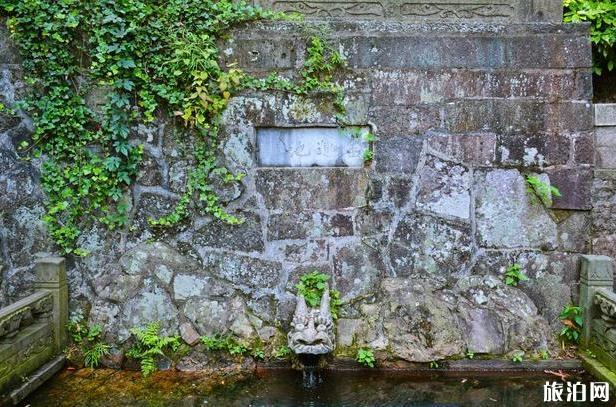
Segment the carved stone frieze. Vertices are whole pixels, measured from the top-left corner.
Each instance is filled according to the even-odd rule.
[[[394,20],[408,22],[439,21],[454,21],[519,22],[546,21],[556,23],[560,23],[562,19],[562,7],[559,1],[541,0],[514,0],[510,1],[498,0],[371,0],[362,1],[342,0],[333,1],[315,0],[255,0],[255,4],[274,9],[276,11],[301,13],[308,18],[325,19],[378,20]]]
[[[400,5],[401,14],[405,16],[432,17],[447,19],[453,18],[460,19],[487,18],[498,17],[510,17],[514,15],[515,11],[515,7],[510,4],[505,3],[495,4],[478,4],[472,2],[464,3],[432,3],[411,2]]]

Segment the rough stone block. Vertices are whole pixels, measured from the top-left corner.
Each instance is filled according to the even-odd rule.
[[[478,240],[481,246],[495,248],[533,247],[547,249],[557,247],[557,227],[542,205],[531,203],[524,177],[516,170],[509,170],[499,169],[491,171],[478,171],[475,175],[475,202]]]
[[[224,65],[229,65],[235,63],[239,64],[243,70],[251,72],[268,72],[274,70],[281,70],[294,68],[297,63],[297,43],[292,40],[282,39],[272,35],[269,39],[244,39],[240,42],[234,42],[227,43],[222,51]]]
[[[599,127],[595,128],[596,141],[597,147],[605,147],[616,148],[616,125],[614,126]]]
[[[181,324],[179,328],[182,339],[190,346],[194,346],[200,342],[200,336],[192,324],[188,322],[184,322],[186,323]]]
[[[572,160],[575,164],[590,165],[595,165],[595,152],[596,148],[595,143],[595,138],[593,132],[584,132],[573,134],[570,136],[573,149],[573,155]]]
[[[10,38],[10,34],[6,24],[6,18],[0,18],[0,64],[16,64],[20,62],[20,60],[17,49],[16,49],[14,44]]]
[[[444,126],[449,131],[459,133],[490,131],[500,134],[507,133],[537,133],[545,130],[546,122],[546,105],[538,100],[523,100],[486,99],[482,100],[468,100],[449,103],[445,106]]]
[[[562,169],[551,169],[547,170],[551,184],[557,187],[561,193],[562,197],[556,197],[552,206],[553,209],[561,209],[588,210],[592,209],[591,191],[593,180],[593,171],[588,168],[564,168]]]
[[[546,128],[550,131],[565,133],[572,133],[593,130],[593,121],[592,106],[590,102],[586,101],[573,101],[571,102],[565,102],[548,104],[546,112]]]
[[[437,105],[427,105],[406,106],[376,106],[370,109],[369,114],[370,122],[374,124],[376,128],[376,135],[381,139],[403,136],[407,136],[424,133],[429,130],[439,128],[441,124],[440,113],[440,107]]]
[[[603,103],[597,104],[594,107],[595,121],[594,119],[595,126],[601,127],[602,126],[616,126],[616,103]]]
[[[592,188],[593,222],[593,229],[596,235],[605,235],[612,234],[616,228],[616,211],[614,211],[614,203],[616,200],[616,172],[609,170],[595,170]]]
[[[396,137],[379,140],[375,146],[375,151],[376,171],[379,173],[395,173],[408,175],[412,175],[415,171],[418,165],[424,145],[424,137]]]
[[[567,218],[561,221],[558,225],[559,248],[564,251],[584,253],[589,252],[592,221],[590,212],[574,211],[568,211]]]
[[[228,225],[217,220],[213,220],[195,231],[193,237],[193,245],[196,247],[208,247],[229,249],[247,252],[258,251],[262,251],[264,247],[263,238],[263,233],[261,227],[261,220],[259,216],[248,212],[244,212],[236,215],[244,222],[239,225]]]
[[[496,159],[497,163],[508,166],[529,167],[542,167],[554,165],[563,165],[569,162],[571,151],[571,138],[557,133],[543,133],[539,132],[530,134],[526,133],[520,134],[517,133],[498,135],[496,145]]]
[[[597,255],[601,255],[608,256],[612,258],[616,258],[616,234],[611,234],[607,235],[603,235],[599,237],[593,239],[592,244],[592,253]]]
[[[339,248],[333,256],[333,271],[336,287],[341,293],[341,300],[345,302],[351,302],[359,297],[373,295],[380,277],[385,269],[381,253],[376,249],[359,242],[354,244],[345,244],[344,247]]]
[[[495,160],[496,146],[496,135],[492,133],[454,134],[430,132],[426,134],[426,136],[429,150],[440,156],[444,156],[456,162],[460,162],[477,166],[492,166]]]
[[[368,184],[368,177],[364,170],[340,168],[322,169],[307,168],[301,169],[271,169],[261,168],[256,171],[256,182],[257,192],[262,195],[268,209],[279,209],[291,211],[300,211],[306,209],[341,209],[365,206],[366,200],[366,191]]]
[[[454,165],[433,157],[429,157],[420,174],[416,204],[419,209],[426,210],[447,218],[461,219],[470,222],[471,198],[470,190],[472,181],[472,177],[469,169],[461,165]]]
[[[315,238],[331,236],[335,237],[348,236],[353,235],[353,220],[351,215],[342,213],[330,214],[318,212],[302,212],[296,213],[287,212],[280,214],[273,214],[269,216],[268,231],[268,240],[275,240],[299,239],[310,238]]]
[[[448,277],[463,270],[471,259],[471,233],[470,226],[465,226],[434,217],[415,213],[407,215],[398,225],[394,233],[394,238],[390,250],[391,263],[398,276],[419,275],[434,275]]]

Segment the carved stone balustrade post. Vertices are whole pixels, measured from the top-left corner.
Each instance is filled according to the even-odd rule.
[[[614,261],[611,257],[595,255],[585,255],[581,257],[580,280],[580,305],[583,310],[584,321],[582,337],[582,347],[587,348],[590,344],[592,320],[600,315],[598,310],[597,312],[594,302],[595,293],[600,289],[605,289],[611,292],[614,284]]]
[[[53,323],[55,346],[55,351],[58,353],[63,351],[67,343],[68,302],[68,296],[67,279],[65,265],[65,259],[61,257],[41,257],[36,262],[36,275],[35,290],[46,290],[51,292],[53,296]]]

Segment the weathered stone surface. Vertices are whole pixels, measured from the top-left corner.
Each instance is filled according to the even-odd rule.
[[[409,214],[397,226],[394,235],[394,239],[390,248],[391,263],[398,276],[419,275],[433,275],[445,277],[461,272],[467,267],[471,257],[471,231],[469,226],[464,226],[442,220],[432,216],[416,214]]]
[[[498,136],[496,149],[497,161],[500,165],[526,167],[542,167],[554,165],[562,165],[568,163],[572,147],[571,144],[571,139],[560,134],[542,133],[537,133],[532,135],[522,134],[506,134]]]
[[[216,248],[222,248],[248,252],[256,251],[258,252],[262,251],[264,247],[261,220],[259,216],[253,213],[247,212],[236,214],[244,222],[239,225],[229,225],[217,220],[211,220],[196,230],[193,236],[193,245],[197,248],[207,247]]]
[[[297,211],[305,209],[341,209],[365,206],[365,195],[368,179],[367,175],[362,169],[341,169],[258,169],[256,177],[257,191],[261,194],[267,207],[271,209],[281,209],[291,211]]]
[[[590,245],[592,219],[589,212],[580,212],[576,211],[567,214],[568,216],[558,224],[558,230],[559,248],[564,251],[584,253],[588,252]]]
[[[122,342],[129,338],[130,334],[129,330],[134,327],[142,327],[152,321],[159,321],[162,327],[161,331],[163,335],[172,335],[178,332],[179,326],[179,311],[173,304],[170,297],[164,289],[156,284],[146,282],[145,287],[131,299],[126,302],[118,316],[118,323],[120,327],[118,330],[118,340]]]
[[[603,235],[593,239],[592,244],[592,253],[596,254],[601,255],[609,256],[616,259],[616,234],[611,234],[609,235]]]
[[[205,267],[209,269],[214,276],[219,277],[231,283],[245,293],[257,297],[264,292],[272,291],[279,281],[281,270],[281,265],[279,262],[267,261],[252,257],[222,253],[204,250],[198,250],[201,256]]]
[[[363,296],[369,296],[374,295],[376,285],[385,268],[382,257],[382,253],[377,249],[371,247],[364,243],[347,244],[340,248],[333,256],[333,272],[336,284],[336,288],[341,292],[341,300],[344,302],[349,302]]]
[[[596,154],[596,163],[598,168],[616,169],[616,126],[612,127],[596,127],[596,139],[597,143]]]
[[[592,188],[593,224],[593,230],[595,234],[602,235],[612,234],[616,227],[616,213],[613,209],[616,202],[616,175],[612,171],[603,170],[599,171],[595,171]]]
[[[594,109],[595,121],[594,119],[595,126],[599,127],[606,126],[616,126],[616,104],[612,103],[599,103],[594,105]]]
[[[591,197],[591,193],[593,178],[593,171],[588,168],[561,168],[563,169],[548,170],[551,184],[558,188],[562,196],[560,197],[555,197],[552,208],[557,209],[586,210],[592,209]]]
[[[579,281],[578,268],[578,257],[557,253],[547,255],[538,253],[527,252],[522,254],[516,259],[518,263],[529,277],[529,281],[523,284],[521,289],[528,295],[547,321],[556,329],[561,325],[559,315],[565,305],[577,302],[577,288],[571,285]]]
[[[487,247],[501,247],[510,248],[521,247],[554,248],[557,244],[557,231],[556,224],[546,212],[542,204],[532,204],[528,193],[525,178],[516,170],[499,170],[476,172],[474,183],[477,189],[475,201],[477,224],[477,235],[480,245]]]
[[[181,324],[179,328],[180,334],[183,340],[190,346],[194,346],[200,342],[200,335],[190,323],[186,322]]]
[[[413,174],[417,167],[423,148],[424,140],[420,137],[396,137],[380,140],[376,145],[375,157],[376,163],[376,171],[383,173]]]
[[[383,312],[383,327],[385,335],[389,338],[389,345],[393,353],[398,357],[409,361],[428,362],[463,353],[465,349],[464,339],[461,331],[457,329],[457,319],[446,298],[442,295],[431,290],[430,286],[419,280],[412,282],[402,279],[385,279],[382,283],[382,290],[386,296]]]
[[[430,156],[421,172],[420,176],[416,206],[420,209],[426,210],[447,218],[455,218],[470,221],[470,216],[471,200],[470,189],[472,181],[472,177],[467,167],[459,165],[454,165]]]
[[[479,166],[492,166],[496,158],[496,135],[492,133],[456,134],[439,133],[434,132],[426,135],[428,146],[431,152],[444,156],[454,161]]]

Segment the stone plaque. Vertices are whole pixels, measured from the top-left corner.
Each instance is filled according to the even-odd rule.
[[[349,128],[347,129],[310,127],[312,128],[263,128],[257,130],[257,140],[259,164],[264,167],[362,167],[364,163],[364,151],[369,147],[369,143],[365,140],[369,130],[365,128]]]
[[[526,21],[562,23],[562,0],[377,0],[358,1],[348,0],[337,0],[333,1],[317,0],[254,0],[255,4],[278,11],[301,13],[308,18],[319,19],[325,19],[392,20],[412,22],[433,21],[475,21],[498,22],[522,22]]]

